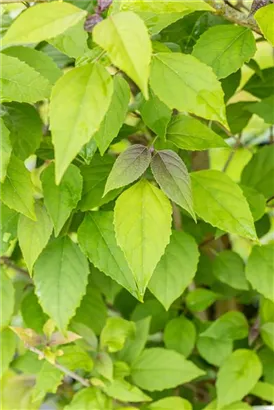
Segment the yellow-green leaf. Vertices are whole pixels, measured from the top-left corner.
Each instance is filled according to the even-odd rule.
[[[274,4],[270,4],[265,7],[261,7],[255,14],[255,18],[263,34],[268,41],[274,46],[274,27],[273,23],[274,19]]]

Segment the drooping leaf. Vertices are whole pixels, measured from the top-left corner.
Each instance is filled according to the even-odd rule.
[[[53,229],[53,225],[51,220],[43,204],[36,202],[35,207],[35,211],[36,219],[35,221],[23,215],[20,215],[18,226],[18,234],[19,244],[30,275],[32,275],[33,266],[38,257],[46,246],[48,242],[51,235]]]
[[[238,102],[229,104],[226,108],[227,119],[230,129],[233,134],[240,134],[247,126],[253,114],[247,109],[250,107],[255,103],[251,102],[251,103],[244,101],[245,102],[241,101]]]
[[[213,262],[213,272],[217,279],[222,282],[227,284],[233,288],[243,290],[248,290],[249,286],[245,276],[245,268],[244,263],[240,256],[236,253],[229,250],[224,251],[220,252]]]
[[[52,92],[50,107],[50,119],[53,144],[54,144],[56,165],[56,182],[59,184],[66,169],[85,143],[87,143],[98,129],[106,113],[109,106],[113,89],[111,77],[103,66],[96,63],[82,66],[73,69],[60,78],[54,86]]]
[[[32,103],[42,100],[45,98],[49,97],[50,91],[50,82],[38,72],[22,61],[17,58],[2,54],[1,56],[2,68],[0,77],[1,83],[1,101],[4,102],[14,101]]]
[[[111,317],[113,318],[108,318],[106,324],[101,333],[100,342],[102,347],[107,347],[110,353],[116,352],[122,349],[125,343],[126,339],[134,337],[136,329],[134,322],[131,322],[119,317]]]
[[[130,147],[120,155],[115,162],[111,171],[108,177],[105,188],[104,195],[105,195],[110,191],[121,187],[129,184],[133,182],[137,179],[145,172],[149,165],[151,160],[151,154],[148,148],[142,145],[137,144]]]
[[[174,350],[186,357],[190,355],[194,347],[196,338],[196,330],[194,324],[183,316],[170,320],[166,326],[164,330],[164,342],[167,349]]]
[[[240,400],[252,390],[261,376],[262,372],[262,366],[256,353],[250,350],[240,349],[233,352],[226,360],[221,367],[217,377],[217,399],[219,408],[223,407],[238,400]]]
[[[78,246],[71,241],[68,237],[61,237],[50,242],[38,259],[34,267],[34,281],[37,295],[44,311],[53,319],[60,330],[65,331],[70,320],[74,314],[76,309],[80,304],[82,298],[85,293],[87,284],[87,280],[89,272],[88,263],[85,257],[81,252]],[[53,299],[56,303],[51,303]]]
[[[268,299],[274,302],[273,285],[274,259],[273,260],[274,245],[272,244],[261,246],[254,246],[247,262],[246,269],[246,275],[247,279],[251,284],[253,288]]]
[[[186,299],[186,304],[189,310],[193,312],[201,312],[205,310],[217,300],[219,296],[215,293],[208,289],[201,288],[197,288],[187,294]]]
[[[143,351],[136,361],[132,364],[131,375],[133,380],[139,387],[149,391],[161,390],[175,387],[181,384],[186,383],[204,374],[202,370],[195,366],[192,362],[187,360],[180,354],[174,351],[161,348],[151,348]]]
[[[0,328],[0,329],[4,328],[9,325],[9,323],[14,311],[15,295],[15,293],[12,281],[5,272],[3,268],[1,266],[0,270],[1,276],[0,287],[1,305]]]
[[[148,408],[154,410],[175,410],[173,409],[180,410],[192,410],[192,406],[189,401],[186,400],[180,397],[166,397],[164,398],[152,403]]]
[[[274,46],[274,29],[273,25],[274,15],[274,4],[270,4],[265,7],[260,8],[255,14],[255,18],[265,38]]]
[[[206,150],[211,148],[228,147],[228,146],[221,137],[201,122],[194,118],[183,114],[178,115],[174,116],[168,126],[166,139],[173,143],[177,146],[182,149],[197,151]]]
[[[216,339],[225,339],[236,340],[245,338],[248,334],[248,324],[246,319],[244,315],[240,312],[234,311],[230,311],[221,316],[208,327],[201,335],[202,336],[210,337]]]
[[[125,119],[127,111],[130,98],[130,90],[127,82],[120,75],[115,75],[113,82],[113,92],[111,101],[108,109],[98,131],[94,134],[94,138],[96,142],[99,149],[101,155],[103,155],[113,140],[113,139],[117,137],[119,131]]]
[[[25,168],[24,163],[19,159],[16,156],[12,155],[7,169],[7,173],[5,181],[2,185],[1,194],[1,199],[9,208],[13,209],[34,220],[35,220],[34,200],[33,196],[34,192],[34,189],[29,171]]]
[[[256,234],[254,226],[253,219],[246,200],[239,186],[235,183],[226,175],[220,171],[212,170],[203,170],[205,171],[194,172],[191,174],[193,194],[195,212],[203,219],[210,224],[228,232],[237,234],[251,239],[256,240]]]
[[[197,267],[199,256],[197,246],[193,238],[189,235],[183,232],[173,231],[171,237],[164,254],[157,265],[149,283],[149,289],[162,304],[166,310],[168,310],[173,301],[177,299],[184,291],[194,278]]]
[[[16,348],[16,337],[14,333],[8,328],[4,329],[0,332],[0,341],[1,355],[0,372],[0,376],[1,378],[8,369],[9,365],[13,358],[15,354]],[[3,395],[3,391],[2,389],[2,393]]]
[[[256,44],[254,36],[251,30],[245,27],[233,25],[217,25],[217,26],[209,28],[198,40],[193,50],[193,55],[203,62],[212,67],[218,78],[223,78],[238,70],[243,64],[252,58],[256,51]]]
[[[223,99],[223,92],[221,86],[211,68],[194,57],[189,55],[185,55],[178,53],[157,53],[153,59],[152,64],[150,83],[153,91],[157,96],[161,100],[171,109],[175,108],[181,111],[187,111],[207,119],[218,121],[226,125],[225,109]]]
[[[197,348],[199,353],[204,360],[213,365],[218,367],[222,365],[225,360],[229,357],[233,350],[233,341],[230,339],[216,339],[212,337],[203,336],[199,336],[197,342]]]
[[[31,43],[36,43],[55,37],[74,25],[86,15],[86,12],[68,3],[61,3],[57,1],[49,3],[39,4],[34,7],[30,7],[15,20],[4,37],[3,42],[4,45]]]
[[[140,297],[143,297],[146,288],[156,266],[164,252],[165,248],[169,242],[169,238],[171,233],[171,206],[168,200],[160,190],[145,180],[141,180],[133,186],[121,194],[116,203],[114,213],[114,224],[117,242],[123,251],[134,276]],[[131,209],[130,214],[127,209]]]
[[[64,375],[61,371],[45,360],[40,371],[37,376],[36,383],[32,393],[32,399],[34,402],[43,400],[47,393],[56,393],[58,386],[60,385]]]
[[[148,88],[149,68],[152,50],[151,44],[147,29],[142,19],[133,12],[121,12],[108,17],[107,19],[96,25],[93,31],[93,40],[108,53],[112,63],[125,72],[140,88],[146,98],[148,98]]]
[[[111,384],[107,385],[104,389],[104,392],[109,396],[117,400],[125,402],[134,402],[132,403],[140,402],[151,401],[151,398],[144,393],[137,387],[132,385],[124,380],[114,380]]]
[[[153,157],[151,163],[151,168],[154,176],[157,182],[168,197],[183,208],[187,210],[191,216],[195,219],[195,214],[193,208],[191,184],[190,178],[186,166],[180,157],[172,150],[163,150],[157,152]]]
[[[55,168],[53,163],[42,172],[41,178],[44,196],[44,200],[46,208],[54,224],[55,236],[59,234],[61,230],[72,211],[76,206],[81,197],[82,187],[82,177],[78,168],[71,164],[66,171],[59,185],[55,185]]]
[[[136,297],[137,297],[137,291],[133,276],[124,257],[123,253],[116,243],[113,221],[113,212],[91,212],[86,214],[85,218],[78,231],[78,239],[81,247],[95,267],[102,271],[120,284]]]
[[[1,145],[1,170],[0,179],[1,183],[3,183],[5,179],[10,158],[12,150],[12,147],[10,139],[10,132],[8,128],[6,126],[2,118],[0,118],[0,125]]]

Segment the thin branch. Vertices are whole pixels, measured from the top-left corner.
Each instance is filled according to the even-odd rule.
[[[274,201],[274,195],[272,196],[271,197],[267,199],[266,203],[269,204],[273,199]]]
[[[5,256],[1,256],[0,259],[0,264],[6,265],[7,267],[11,268],[17,272],[24,275],[29,275],[28,271],[23,268],[20,267],[15,264],[9,257]]]

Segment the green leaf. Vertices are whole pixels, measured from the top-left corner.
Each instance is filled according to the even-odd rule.
[[[186,400],[180,397],[166,397],[164,398],[159,400],[151,404],[148,408],[154,410],[192,410],[192,405]]]
[[[139,108],[142,118],[145,124],[157,135],[164,140],[168,124],[171,118],[172,113],[171,109],[166,106],[151,90],[148,101],[143,100]]]
[[[230,129],[233,134],[239,134],[245,129],[249,122],[252,116],[252,112],[248,111],[248,108],[254,104],[253,102],[240,101],[235,103],[229,104],[226,108],[227,119],[229,126]]]
[[[234,95],[238,88],[240,84],[241,80],[241,69],[239,69],[239,70],[227,77],[221,80],[221,84],[224,92],[225,94],[225,102],[228,102],[233,95]]]
[[[8,326],[14,311],[15,295],[15,293],[12,280],[11,280],[2,267],[0,267],[1,278],[0,285],[1,305],[0,328],[0,329],[4,328]]]
[[[244,86],[243,89],[248,92],[257,97],[263,99],[268,97],[272,95],[273,91],[274,83],[274,67],[270,67],[265,69],[261,70],[261,76],[256,73],[250,78]]]
[[[137,144],[130,147],[122,153],[119,156],[115,162],[111,171],[108,177],[105,188],[104,195],[105,195],[110,191],[121,187],[129,184],[133,182],[137,179],[145,172],[149,165],[151,160],[151,154],[147,147]]]
[[[31,104],[13,102],[11,103],[7,103],[3,105],[4,111],[5,113],[3,118],[6,125],[10,132],[10,138],[13,148],[13,153],[20,159],[24,160],[34,153],[39,146],[42,138],[42,129],[43,125],[38,112]]]
[[[81,197],[82,187],[82,177],[78,168],[71,164],[66,171],[59,186],[55,185],[55,167],[53,163],[44,170],[41,176],[45,206],[54,224],[55,236],[58,236],[64,224],[77,204]]]
[[[233,350],[233,341],[229,339],[216,339],[212,337],[203,336],[199,336],[197,342],[197,348],[199,353],[204,360],[213,365],[218,367],[222,365],[225,360],[229,357]]]
[[[233,403],[226,406],[222,407],[222,410],[251,410],[254,408],[250,406],[245,402],[240,401],[242,402],[236,401],[238,402],[233,402]],[[217,405],[217,400],[213,400],[207,407],[202,410],[219,410],[218,403]]]
[[[186,304],[189,310],[193,312],[201,312],[205,310],[215,302],[219,297],[217,294],[207,289],[201,288],[197,288],[187,294],[186,299]]]
[[[247,107],[246,109],[262,118],[266,123],[270,124],[274,124],[274,114],[273,110],[274,100],[274,95],[270,96],[271,97],[266,98],[259,102],[253,104]]]
[[[48,80],[27,64],[17,58],[2,54],[1,55],[2,67],[0,81],[1,79],[1,89],[2,91],[1,102],[12,101],[33,103],[44,99],[45,98],[49,97],[50,91],[50,84]]]
[[[68,324],[86,291],[87,280],[89,272],[88,263],[85,257],[81,252],[77,245],[72,242],[68,237],[63,237],[51,241],[39,257],[34,267],[34,276],[35,290],[43,309],[55,322],[59,329],[63,332],[66,330]]]
[[[217,399],[219,408],[234,402],[240,400],[252,390],[258,381],[262,374],[262,366],[258,357],[255,352],[243,349],[240,349],[233,352],[222,365],[217,376]]]
[[[149,299],[141,304],[137,304],[131,315],[131,320],[137,321],[146,318],[150,318],[151,320],[149,331],[152,335],[163,330],[169,318],[169,312],[166,311],[162,305],[158,300],[154,299]]]
[[[48,362],[44,361],[43,365],[39,373],[38,372],[36,383],[32,393],[32,401],[42,401],[47,393],[56,393],[58,386],[60,385],[64,375],[61,371]]]
[[[18,222],[19,214],[6,206],[2,203],[0,203],[1,220],[0,227],[1,249],[1,255],[6,252],[12,242],[16,239],[17,235],[17,226]]]
[[[270,383],[270,384],[274,384],[274,378],[273,365],[272,365],[274,358],[274,351],[273,351],[266,347],[264,347],[258,351],[258,355],[263,366],[263,371],[264,381]]]
[[[226,313],[220,317],[210,325],[208,329],[204,331],[201,335],[203,336],[210,337],[216,339],[225,339],[238,340],[247,337],[248,333],[248,324],[246,319],[244,315],[240,312],[235,311],[231,311]]]
[[[223,99],[223,92],[221,86],[211,68],[194,57],[190,55],[186,55],[178,53],[157,53],[153,59],[151,72],[150,83],[153,91],[157,96],[161,100],[171,109],[175,108],[181,111],[187,111],[207,119],[219,121],[226,126],[225,109]]]
[[[46,246],[48,242],[51,235],[53,229],[53,225],[51,220],[43,204],[36,202],[35,207],[36,220],[34,221],[23,215],[20,215],[18,225],[18,235],[19,243],[26,265],[31,276],[32,274],[33,266],[38,257]]]
[[[78,237],[79,243],[89,259],[94,265],[96,267],[114,280],[120,284],[136,297],[137,297],[137,291],[133,276],[124,257],[123,253],[116,243],[113,221],[113,212],[90,212],[86,214],[85,218],[78,231]]]
[[[106,324],[101,332],[100,341],[102,347],[107,347],[110,353],[116,352],[122,349],[125,343],[126,339],[134,337],[136,329],[134,322],[131,322],[119,317],[112,317],[108,318]]]
[[[198,249],[194,239],[189,235],[183,232],[173,231],[171,237],[164,254],[157,265],[155,270],[149,283],[149,289],[162,304],[167,311],[170,306],[184,291],[194,278],[197,267],[199,256]]]
[[[263,324],[267,322],[274,322],[274,302],[271,302],[269,299],[261,298],[260,303],[260,307],[259,312],[262,325]]]
[[[154,176],[157,182],[168,197],[184,209],[188,211],[195,221],[196,219],[193,208],[191,184],[190,179],[186,166],[180,157],[172,150],[163,150],[157,152],[153,157],[151,163],[151,168]]]
[[[172,119],[168,126],[166,138],[169,141],[175,144],[178,148],[194,151],[199,151],[206,150],[211,148],[226,147],[228,148],[228,146],[223,140],[220,136],[213,131],[207,126],[193,117],[187,116],[183,114],[179,114],[172,117]]]
[[[79,391],[74,395],[72,400],[69,405],[65,406],[64,410],[112,410],[112,400],[103,394],[99,389],[94,387],[86,388]]]
[[[234,252],[229,250],[221,251],[214,260],[213,265],[213,272],[216,278],[222,282],[236,289],[245,290],[249,290],[249,286],[245,276],[245,267],[244,262],[238,254]]]
[[[111,357],[108,353],[101,351],[96,356],[95,367],[95,371],[97,372],[105,378],[111,381],[113,380],[113,362]]]
[[[105,186],[109,173],[110,173],[114,163],[113,157],[107,155],[102,157],[98,154],[95,154],[89,165],[81,167],[81,173],[83,177],[83,189],[82,198],[79,203],[79,207],[82,211],[86,211],[100,206],[111,201],[119,194],[120,190],[116,190],[110,193],[103,197],[104,190]]]
[[[1,145],[1,161],[2,159],[1,166],[1,170],[0,179],[1,183],[3,183],[5,179],[7,172],[8,165],[9,163],[12,150],[12,147],[10,139],[10,132],[8,128],[6,126],[2,118],[0,118],[0,125]]]
[[[188,382],[204,374],[202,370],[195,366],[192,362],[187,360],[180,354],[174,351],[161,348],[151,348],[143,351],[136,361],[132,364],[131,375],[133,380],[139,387],[149,391],[162,390],[175,387]]]
[[[194,324],[183,316],[170,320],[166,326],[164,330],[164,342],[167,349],[174,350],[186,357],[190,355],[195,345],[196,335],[196,330]]]
[[[206,30],[201,36],[194,47],[192,54],[201,61],[212,67],[218,79],[226,77],[232,73],[236,72],[242,65],[253,57],[256,51],[256,44],[254,36],[251,30],[245,27],[233,25],[217,25]]]
[[[226,175],[220,171],[212,170],[205,170],[191,173],[193,195],[195,212],[204,220],[214,226],[222,230],[240,235],[251,239],[256,240],[256,234],[252,216],[247,202],[239,186],[235,183]]]
[[[137,387],[132,385],[124,380],[115,380],[109,385],[108,385],[104,388],[104,392],[109,396],[117,400],[125,402],[140,402],[151,401],[151,398],[145,394]]]
[[[248,186],[255,188],[256,190],[264,195],[266,199],[270,198],[273,194],[274,165],[274,145],[270,145],[262,148],[255,154],[243,170],[241,178],[241,183]]]
[[[151,277],[156,266],[164,252],[169,240],[171,232],[171,215],[172,211],[170,203],[164,194],[157,188],[145,180],[141,180],[133,186],[122,193],[116,202],[114,213],[114,224],[117,242],[123,251],[134,276],[140,297],[142,298]],[[131,210],[130,214],[127,209]]]
[[[86,371],[87,372],[91,372],[93,368],[93,361],[92,359],[86,351],[79,346],[75,345],[70,345],[60,348],[63,352],[62,356],[58,357],[58,363],[72,371],[74,371],[78,369],[82,369]]]
[[[259,381],[251,391],[251,394],[262,399],[263,400],[269,401],[272,405],[274,402],[274,387],[272,384]]]
[[[19,16],[13,23],[4,37],[3,41],[3,45],[21,44],[28,43],[37,43],[55,37],[74,25],[84,17],[87,13],[71,4],[56,1],[46,4],[39,4],[34,7],[29,8],[19,15]]]
[[[36,219],[34,207],[34,200],[33,196],[34,192],[34,188],[31,180],[31,176],[29,172],[25,167],[23,161],[22,161],[12,154],[7,170],[7,173],[5,181],[2,185],[1,194],[1,199],[9,208],[13,209],[34,220]]]
[[[0,372],[0,376],[1,378],[8,369],[11,362],[15,354],[16,348],[16,337],[14,333],[8,327],[0,332],[0,339],[1,353]],[[2,392],[3,394],[3,389]]]
[[[36,332],[40,334],[44,333],[43,328],[46,322],[48,317],[43,311],[38,301],[38,299],[32,288],[24,298],[21,303],[21,312],[24,323],[27,328],[31,328]]]
[[[85,143],[89,141],[92,136],[98,129],[108,109],[113,91],[112,80],[105,68],[97,63],[86,65],[72,69],[59,79],[53,87],[50,106],[50,118],[53,144],[55,149],[56,171],[56,182],[59,184],[66,169]]]
[[[256,13],[254,17],[258,24],[265,38],[274,46],[274,29],[273,25],[274,15],[274,4],[270,4],[265,7],[261,7]]]
[[[58,79],[58,78],[62,76],[62,72],[57,66],[52,59],[46,54],[33,48],[20,46],[11,47],[3,51],[3,53],[9,56],[14,57],[24,62],[35,70],[39,73],[51,83],[49,84],[54,84]]]
[[[107,303],[114,304],[115,299],[117,295],[121,290],[122,286],[119,284],[109,276],[108,276],[94,267],[92,267],[91,272],[92,276],[92,280],[96,286],[102,293],[106,298]]]
[[[251,283],[252,287],[268,299],[274,302],[273,287],[273,280],[274,262],[273,258],[274,246],[272,243],[267,245],[259,246],[254,246],[247,262],[246,269],[246,276],[247,280]]]
[[[96,25],[93,31],[93,40],[100,46],[107,51],[113,64],[125,72],[140,88],[146,98],[148,98],[148,88],[149,68],[152,50],[151,44],[147,29],[143,21],[139,16],[132,12],[121,12],[114,15],[110,16],[105,20]]]
[[[248,202],[254,221],[256,221],[260,220],[263,216],[265,212],[266,204],[266,200],[264,196],[255,189],[244,185],[239,185],[242,190]]]
[[[107,112],[100,126],[99,130],[95,133],[93,137],[95,140],[99,149],[101,155],[103,155],[108,148],[112,141],[116,138],[121,127],[125,119],[127,113],[130,96],[130,90],[127,82],[120,75],[115,75],[113,82],[113,92],[111,101]]]
[[[260,331],[261,336],[264,342],[268,347],[274,351],[274,322],[267,322],[269,323],[265,323],[261,326]]]

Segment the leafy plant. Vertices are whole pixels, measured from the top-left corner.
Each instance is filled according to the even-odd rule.
[[[1,177],[1,291],[2,309],[0,334],[2,354],[1,379],[3,408],[9,410],[49,408],[71,410],[117,410],[138,408],[144,410],[248,410],[254,405],[274,403],[274,252],[273,219],[274,193],[274,72],[272,55],[274,3],[254,0],[250,11],[243,2],[207,1],[64,0],[1,5],[1,134],[2,154]]]

